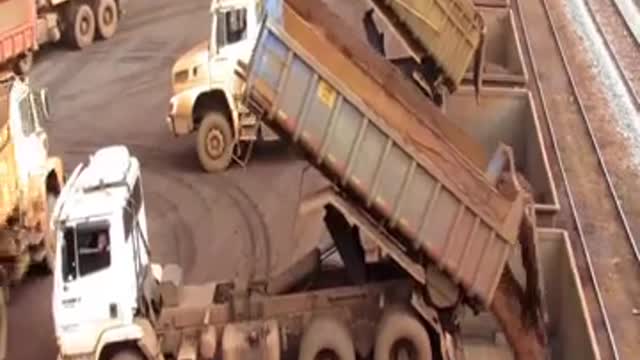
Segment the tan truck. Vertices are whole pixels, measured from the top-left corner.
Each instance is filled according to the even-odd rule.
[[[63,184],[63,166],[60,158],[48,156],[48,139],[42,124],[48,117],[48,104],[45,89],[38,92],[31,90],[27,84],[11,73],[2,73],[0,77],[0,281],[1,289],[5,296],[0,303],[0,359],[5,355],[7,330],[5,305],[9,286],[19,282],[31,265],[42,265],[49,270],[53,269],[55,245],[50,226],[50,213]]]
[[[169,111],[166,121],[170,131],[176,137],[197,133],[196,144],[198,158],[203,169],[209,172],[223,171],[229,166],[234,158],[241,164],[247,163],[255,140],[277,140],[278,136],[267,127],[257,121],[253,114],[236,105],[242,82],[233,74],[238,61],[247,62],[252,54],[260,27],[259,21],[265,13],[265,6],[278,2],[258,0],[211,0],[212,22],[210,40],[199,44],[177,60],[172,70],[173,95],[170,100]],[[426,95],[438,104],[442,103],[443,96],[456,90],[466,70],[475,58],[476,79],[479,87],[485,25],[481,16],[467,0],[452,0],[435,2],[433,11],[424,4],[416,1],[381,0],[372,2],[378,12],[400,38],[410,51],[410,57],[390,60],[417,84]],[[377,29],[373,28],[369,17],[364,17],[364,26],[367,34],[377,33]],[[442,28],[434,29],[434,23]]]

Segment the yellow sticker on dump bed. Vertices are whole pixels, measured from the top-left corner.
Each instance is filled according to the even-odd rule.
[[[337,95],[335,90],[328,83],[321,79],[320,79],[318,83],[317,96],[324,104],[330,108],[333,108]]]

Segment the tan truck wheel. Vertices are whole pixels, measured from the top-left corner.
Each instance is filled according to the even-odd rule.
[[[301,340],[298,360],[355,360],[355,349],[351,333],[341,321],[330,317],[319,317],[312,320],[305,330]]]
[[[375,341],[374,360],[394,360],[398,359],[421,360],[432,360],[432,353],[429,336],[425,328],[419,320],[408,311],[401,307],[391,306],[384,313],[379,323]]]
[[[118,27],[119,21],[118,7],[115,0],[95,0],[96,6],[94,7],[94,11],[96,18],[96,27],[98,36],[102,39],[109,39],[114,35]]]
[[[64,35],[66,42],[71,46],[78,49],[82,49],[92,44],[95,36],[96,28],[96,22],[93,10],[86,2],[75,1],[77,2],[70,2],[66,10],[66,19]]]
[[[234,144],[232,131],[228,121],[222,112],[211,112],[206,114],[200,125],[197,136],[197,150],[200,163],[203,169],[208,172],[217,172],[225,170],[230,165],[232,158],[232,153]]]

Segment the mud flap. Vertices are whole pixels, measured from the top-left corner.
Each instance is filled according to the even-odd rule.
[[[139,348],[148,359],[160,360],[164,360],[164,357],[162,353],[160,344],[156,333],[153,327],[149,321],[145,319],[140,318],[136,318],[134,321],[137,326],[142,330],[142,337],[138,339],[137,344]]]

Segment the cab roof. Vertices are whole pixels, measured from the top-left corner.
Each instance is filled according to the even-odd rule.
[[[138,160],[130,155],[128,149],[120,144],[100,149],[91,156],[88,164],[81,164],[82,168],[77,176],[73,178],[66,184],[60,199],[58,220],[66,220],[83,219],[88,217],[109,215],[120,211],[126,203],[130,191],[133,187],[140,173],[140,168]]]

